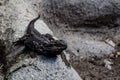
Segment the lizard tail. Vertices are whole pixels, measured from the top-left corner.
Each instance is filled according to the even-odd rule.
[[[36,22],[40,17],[40,14],[38,14],[38,17],[37,17],[30,22],[34,22],[32,23]]]
[[[30,34],[33,29],[34,31],[34,23],[40,18],[40,14],[39,13],[38,17],[37,17],[31,21],[30,22],[28,25],[27,34]]]

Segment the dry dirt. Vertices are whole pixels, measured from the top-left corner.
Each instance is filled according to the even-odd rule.
[[[71,62],[71,64],[76,70],[83,79],[84,80],[120,80],[120,57],[113,57],[105,56],[100,58],[96,57],[83,58],[79,56],[80,57],[72,56],[71,57],[70,64]],[[105,59],[113,63],[111,66],[112,66],[112,68],[110,71],[109,69],[105,67],[104,59],[105,61]]]

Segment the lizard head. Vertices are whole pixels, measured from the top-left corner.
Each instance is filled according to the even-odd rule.
[[[67,43],[63,40],[57,40],[58,44],[59,44],[58,47],[61,46],[59,47],[63,48],[64,51],[67,47]]]
[[[63,40],[55,40],[53,41],[49,44],[45,45],[43,51],[44,49],[44,53],[43,54],[49,57],[49,56],[52,57],[50,56],[55,56],[61,54],[63,50],[65,50],[67,47],[67,43]]]

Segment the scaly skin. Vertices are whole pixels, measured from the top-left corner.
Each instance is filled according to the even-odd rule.
[[[67,44],[62,40],[56,40],[51,36],[53,35],[47,34],[41,34],[34,28],[34,24],[40,17],[39,15],[38,17],[34,19],[29,23],[26,33],[26,35],[25,35],[17,41],[16,40],[15,45],[25,45],[26,48],[33,51],[39,53],[37,54],[42,54],[46,56],[53,57],[51,56],[55,56],[59,54],[64,50],[67,48]]]

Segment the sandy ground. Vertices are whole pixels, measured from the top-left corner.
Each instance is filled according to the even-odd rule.
[[[72,59],[70,61],[71,64],[76,70],[83,79],[84,80],[120,80],[120,73],[119,75],[120,71],[120,57],[115,58],[117,57],[115,57],[105,56],[101,58],[96,57],[82,58],[79,56],[80,57],[71,56]],[[110,70],[106,67],[105,66],[104,60],[107,60],[113,63],[111,66],[113,68]]]

